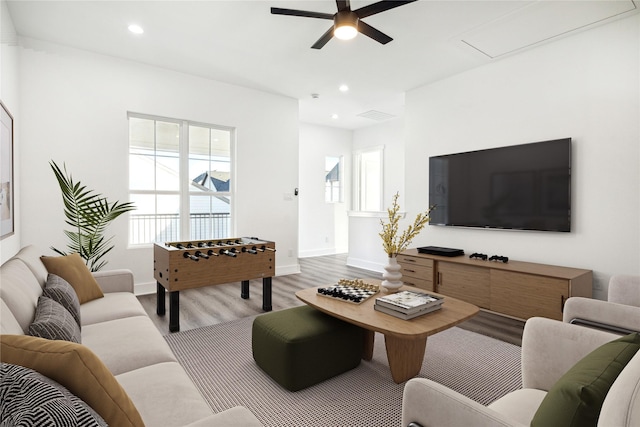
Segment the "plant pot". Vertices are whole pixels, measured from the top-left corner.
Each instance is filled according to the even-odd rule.
[[[383,274],[383,279],[381,285],[386,292],[394,292],[398,290],[403,284],[401,279],[402,275],[400,271],[402,267],[398,264],[397,259],[394,255],[388,258],[388,263],[384,267],[385,271]]]

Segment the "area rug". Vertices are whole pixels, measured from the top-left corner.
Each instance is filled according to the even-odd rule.
[[[277,384],[254,363],[251,348],[251,328],[254,316],[234,321],[176,333],[165,336],[166,341],[215,413],[239,405],[247,407],[265,426],[282,427],[316,427],[339,426],[368,427],[400,426],[402,395],[405,383],[395,384],[392,379],[387,362],[383,336],[376,333],[373,359],[344,374],[298,392],[289,392]],[[520,347],[455,327],[428,338],[424,361],[419,377],[428,378],[444,385],[485,405],[513,390],[521,388],[520,359],[521,351]]]

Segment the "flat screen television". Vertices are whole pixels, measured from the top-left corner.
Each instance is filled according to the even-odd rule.
[[[431,213],[430,225],[504,229],[570,232],[571,217],[571,138],[562,139],[429,157],[429,205],[438,205]]]

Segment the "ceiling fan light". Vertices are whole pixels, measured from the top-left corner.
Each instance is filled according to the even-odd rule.
[[[344,40],[349,40],[355,38],[358,32],[356,28],[352,26],[346,25],[340,27],[336,27],[334,30],[334,36],[339,39]]]
[[[358,16],[354,12],[348,11],[345,11],[337,13],[334,19],[334,36],[339,39],[343,40],[347,40],[352,39],[357,35],[358,31]]]

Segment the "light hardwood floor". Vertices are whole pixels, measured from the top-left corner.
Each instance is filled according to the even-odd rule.
[[[188,290],[180,292],[180,326],[182,331],[218,323],[230,321],[262,313],[262,280],[252,280],[250,284],[250,299],[245,300],[240,298],[240,282]],[[333,283],[342,278],[382,278],[380,273],[352,267],[346,265],[346,256],[345,254],[300,259],[301,273],[291,275],[274,277],[272,285],[272,300],[273,310],[279,310],[304,304],[295,297],[295,292],[301,289]],[[460,325],[460,327],[521,346],[522,332],[525,322],[487,312],[481,311],[478,315]],[[147,312],[162,334],[168,334],[169,315],[161,316],[156,315],[156,294],[151,294],[138,297]]]

